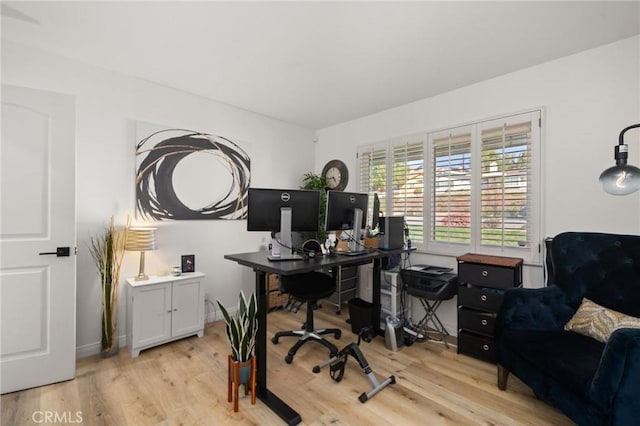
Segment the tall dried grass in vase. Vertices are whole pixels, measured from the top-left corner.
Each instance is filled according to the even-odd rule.
[[[129,219],[125,227],[119,229],[115,227],[113,215],[109,227],[104,229],[103,232],[91,238],[90,250],[101,278],[102,302],[102,323],[101,356],[106,357],[114,355],[118,352],[117,317],[119,280],[121,265],[124,255],[125,244],[129,225]]]

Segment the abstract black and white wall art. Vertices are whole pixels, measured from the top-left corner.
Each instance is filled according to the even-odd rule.
[[[174,220],[245,219],[247,215],[247,200],[250,181],[250,157],[238,144],[227,138],[190,130],[169,128],[142,122],[136,122],[136,202],[138,215],[147,220]]]

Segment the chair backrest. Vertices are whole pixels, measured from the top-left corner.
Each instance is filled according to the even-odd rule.
[[[566,232],[555,236],[551,244],[551,258],[554,274],[554,284],[563,289],[568,298],[568,303],[577,309],[583,297],[587,297],[594,302],[611,309],[640,318],[640,236],[582,232]]]

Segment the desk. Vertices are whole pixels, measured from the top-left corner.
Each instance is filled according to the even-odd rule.
[[[293,275],[341,265],[359,265],[373,262],[373,271],[372,288],[373,292],[372,301],[376,318],[380,318],[380,279],[381,259],[406,252],[406,248],[397,250],[381,251],[355,256],[323,256],[307,260],[279,261],[272,262],[267,259],[269,252],[265,251],[225,255],[224,258],[253,269],[256,275],[255,292],[258,303],[258,326],[256,348],[257,363],[256,392],[257,397],[281,417],[288,425],[295,425],[301,422],[300,415],[274,394],[268,390],[267,383],[267,314],[268,308],[266,274],[271,273],[283,275]],[[377,320],[374,324],[376,335],[382,334]]]

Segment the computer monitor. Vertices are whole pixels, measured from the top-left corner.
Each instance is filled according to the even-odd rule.
[[[319,228],[320,191],[310,190],[275,189],[249,188],[248,197],[248,208],[247,231],[271,231],[273,235],[280,233],[279,238],[275,238],[272,244],[271,260],[286,260],[295,258],[293,248],[292,232],[317,232]]]
[[[373,193],[373,205],[372,220],[371,231],[375,230],[378,226],[380,215],[380,201],[378,196],[377,193]]]
[[[350,252],[357,252],[363,249],[360,239],[362,230],[366,227],[366,215],[368,204],[368,194],[364,193],[355,193],[330,190],[327,193],[327,200],[325,220],[325,229],[328,231],[333,231],[354,230],[348,242],[348,248]]]

